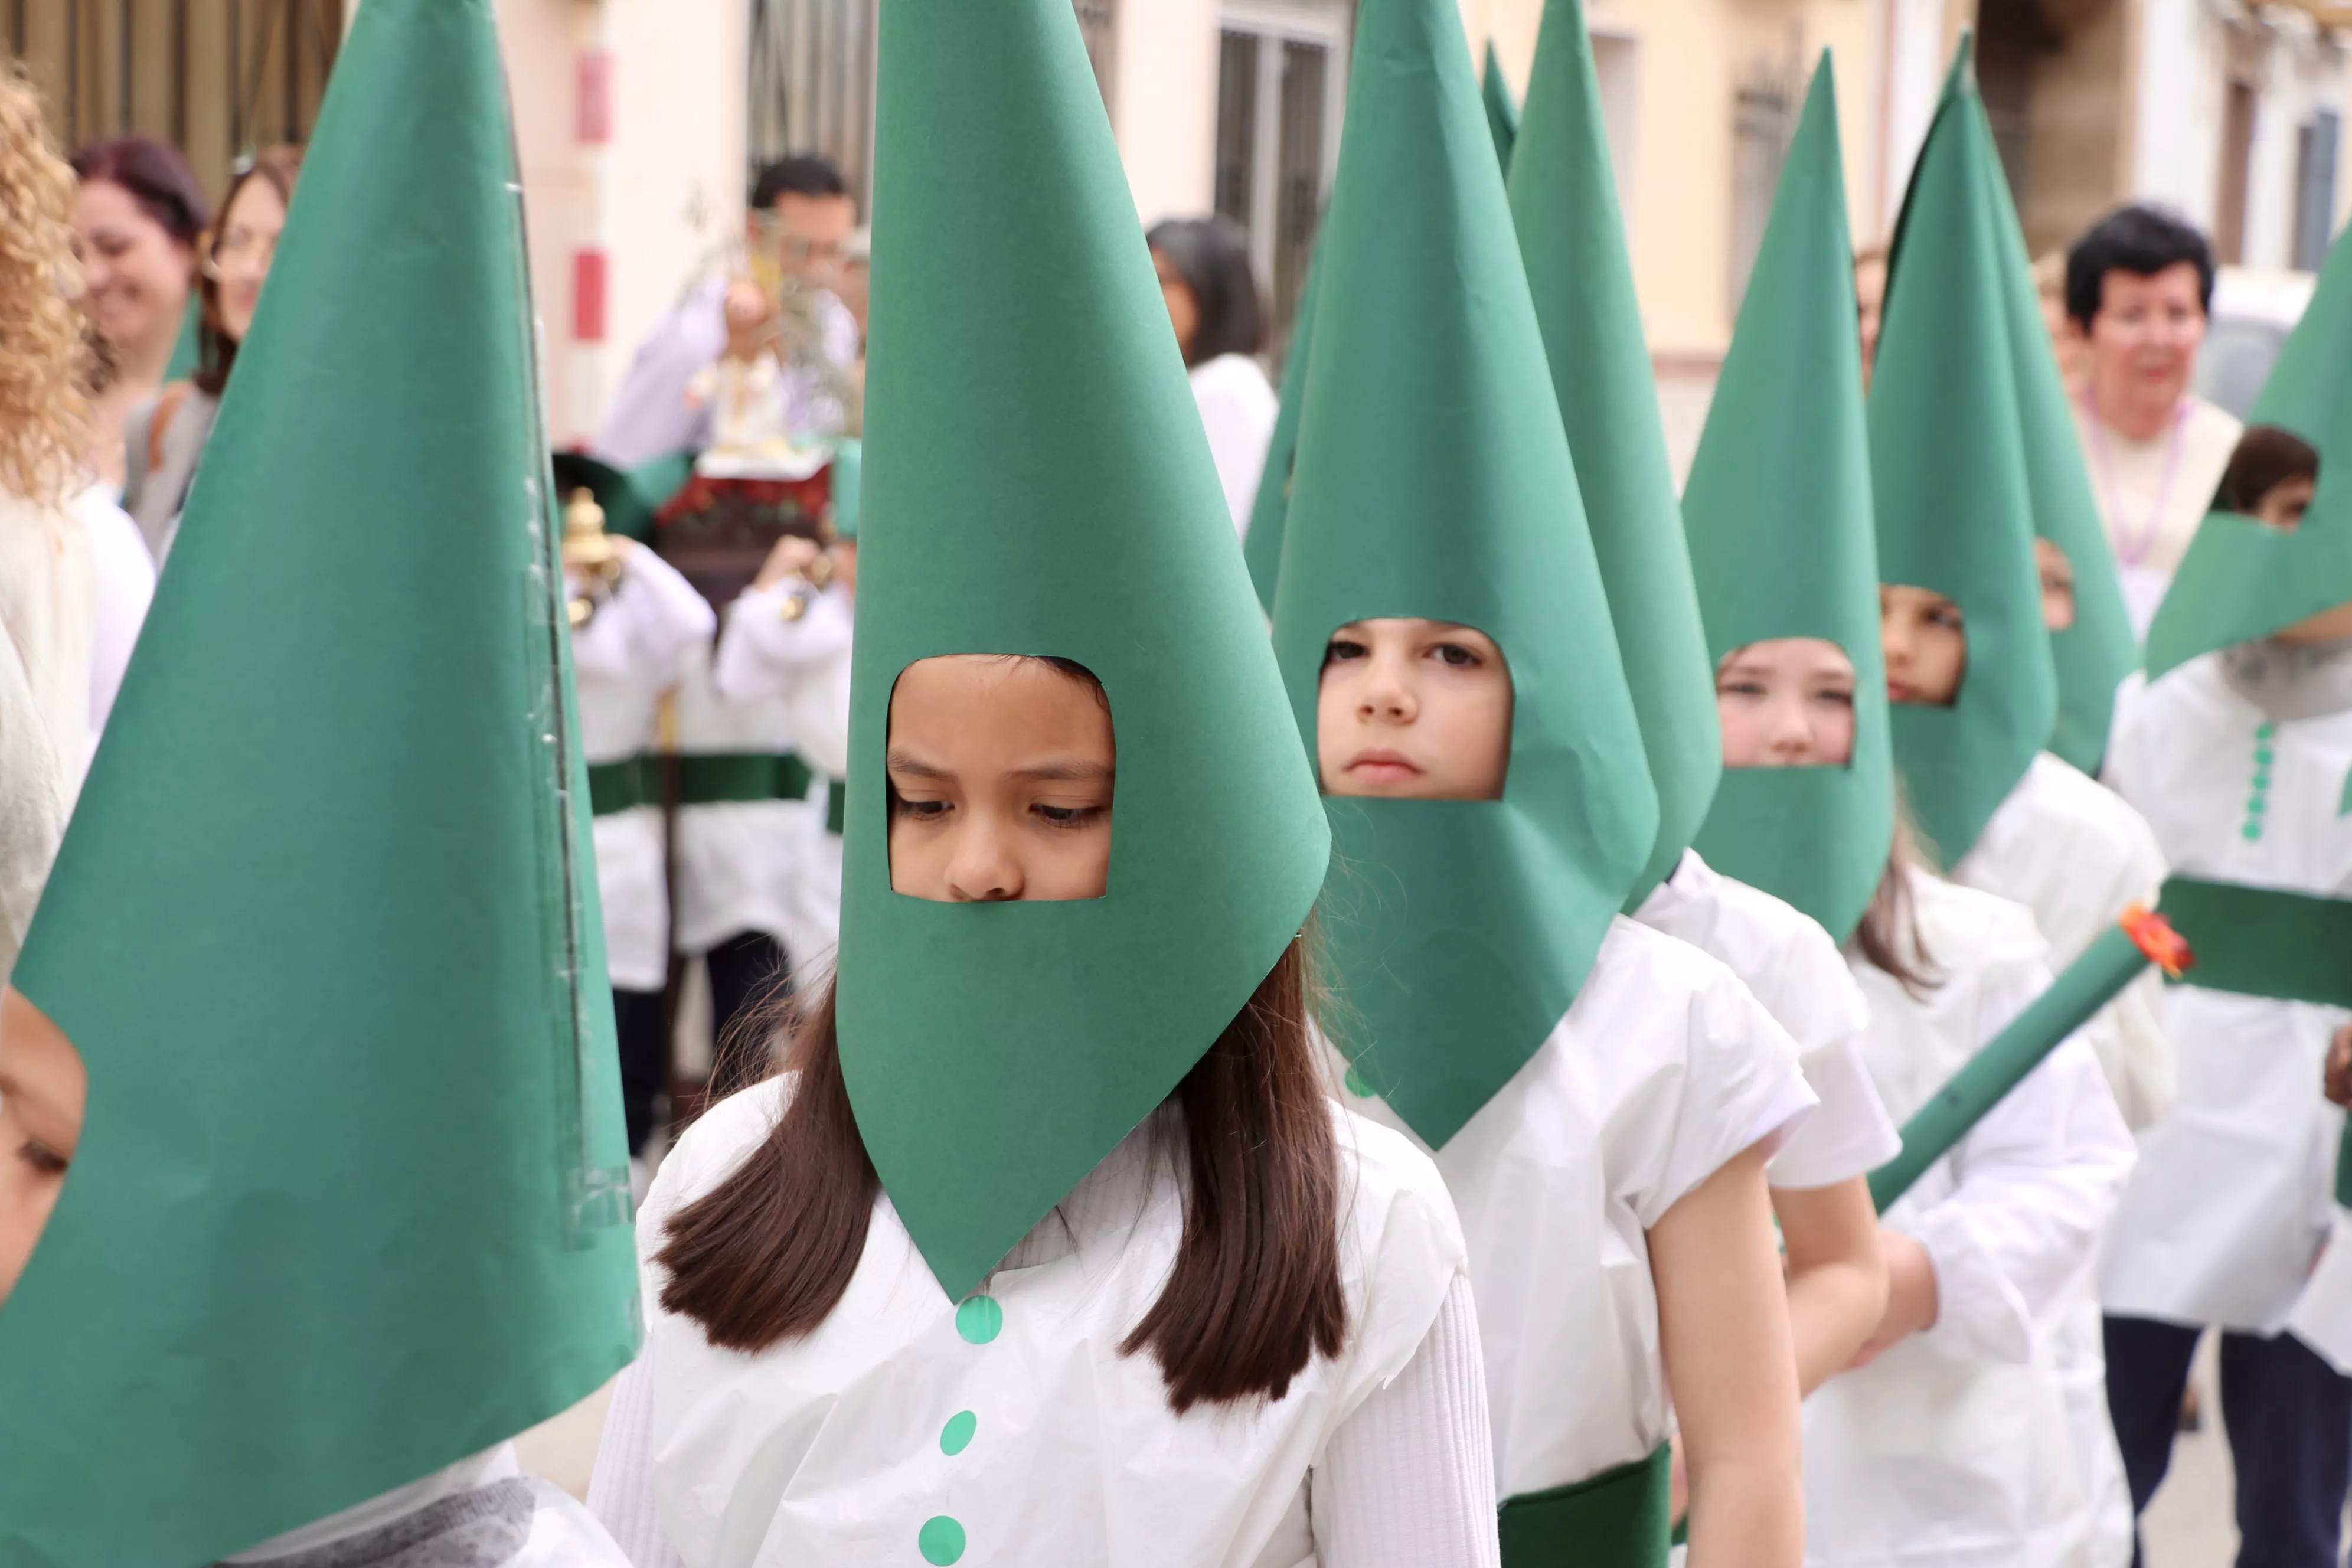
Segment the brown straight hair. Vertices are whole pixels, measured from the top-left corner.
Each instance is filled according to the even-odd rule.
[[[1865,960],[1893,978],[1916,1001],[1942,984],[1944,978],[1918,932],[1909,875],[1915,869],[1927,870],[1917,831],[1913,823],[1906,801],[1898,785],[1893,841],[1880,881],[1855,931],[1853,940]]]
[[[1304,936],[1294,940],[1241,1010],[1169,1097],[1183,1113],[1185,1221],[1173,1268],[1157,1300],[1119,1347],[1123,1355],[1150,1350],[1159,1360],[1171,1408],[1283,1396],[1316,1354],[1338,1355],[1349,1324],[1339,1270],[1339,1158],[1327,1089],[1308,1026],[1309,979]],[[771,1135],[723,1182],[672,1217],[657,1260],[671,1275],[661,1295],[663,1308],[698,1321],[712,1345],[751,1353],[815,1331],[841,1300],[861,1258],[880,1182],[861,1139],[841,1068],[834,989],[829,984],[801,1017],[782,1070],[798,1079]]]

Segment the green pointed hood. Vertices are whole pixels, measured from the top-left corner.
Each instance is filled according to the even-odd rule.
[[[2074,621],[2069,628],[2048,634],[2058,691],[2058,717],[2047,748],[2087,774],[2096,775],[2105,751],[2117,688],[2139,664],[2139,650],[2042,313],[2040,293],[2006,179],[1987,183],[1986,201],[2004,262],[2001,281],[2033,529],[2064,553],[2074,574]],[[1987,144],[1986,160],[1997,169],[1999,155],[1980,103],[1971,96],[1963,115]]]
[[[1280,567],[1296,452],[1297,425],[1309,359],[1321,251],[1318,245],[1310,261],[1286,351],[1276,421],[1273,429],[1244,548],[1244,558],[1262,606],[1270,616]]]
[[[1348,1017],[1336,1026],[1365,1079],[1432,1144],[1444,1142],[1529,1058],[1566,1011],[1654,839],[1657,811],[1499,174],[1490,156],[1468,53],[1453,0],[1365,0],[1360,16],[1344,145],[1323,239],[1315,350],[1301,409],[1297,465],[1274,616],[1275,647],[1311,756],[1323,652],[1333,630],[1365,616],[1427,616],[1481,628],[1503,649],[1514,686],[1513,736],[1505,793],[1498,802],[1330,799],[1335,871],[1323,916]]]
[[[1779,637],[1821,637],[1843,647],[1855,667],[1855,745],[1846,767],[1726,769],[1696,845],[1713,866],[1788,900],[1843,941],[1857,924],[1880,880],[1893,837],[1894,784],[1877,603],[1878,574],[1846,196],[1831,58],[1824,50],[1791,145],[1682,502],[1706,634],[1709,668],[1738,647]]]
[[[174,549],[15,979],[78,1047],[89,1074],[87,1129],[51,1224],[0,1326],[0,1561],[130,1568],[207,1563],[450,1464],[580,1401],[634,1355],[636,1291],[614,1054],[534,359],[519,201],[497,40],[488,0],[367,0],[342,47],[260,314],[240,356]]]
[[[1721,771],[1721,742],[1706,647],[1614,181],[1599,87],[1580,0],[1549,0],[1508,180],[1509,204],[1641,731],[1661,817],[1649,858],[1626,906],[1638,905],[1670,872],[1705,818]]]
[[[2202,522],[2150,626],[2147,652],[2150,679],[2209,651],[2268,637],[2312,616],[2352,600],[2352,248],[2339,239],[2331,251],[2312,298],[2248,416],[2247,426],[2281,427],[2308,443],[2320,455],[2316,490],[2298,530],[2282,534],[2238,513],[2213,511]]]
[[[886,5],[880,38],[874,260],[866,441],[879,456],[863,500],[876,528],[861,543],[838,984],[841,1058],[862,1134],[893,1204],[948,1295],[960,1298],[1173,1089],[1252,994],[1306,920],[1328,861],[1328,837],[1201,427],[1075,16],[1065,0],[1007,0],[998,5]],[[980,652],[1067,657],[1092,669],[1108,693],[1118,756],[1108,893],[1094,900],[956,905],[901,896],[889,889],[884,757],[891,688],[906,666],[929,657]]]
[[[1891,256],[1889,288],[1867,405],[1881,582],[1930,589],[1957,602],[1964,617],[1968,658],[1957,701],[1948,708],[1897,703],[1892,712],[1895,757],[1916,818],[1941,865],[1957,863],[2054,731],[2058,693],[2032,547],[2033,510],[2004,284],[2005,235],[1991,215],[2002,172],[1975,122],[1982,111],[1964,46],[1915,169]]]
[[[1498,163],[1507,174],[1512,163],[1517,139],[1520,131],[1521,110],[1515,103],[1494,42],[1489,38],[1486,47],[1481,85],[1481,100]]]
[[[862,442],[858,437],[841,437],[836,443],[831,464],[830,487],[831,516],[837,538],[853,542],[857,538],[862,514]]]

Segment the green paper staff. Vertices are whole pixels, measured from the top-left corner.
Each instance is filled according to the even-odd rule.
[[[1788,900],[1843,941],[1858,922],[1882,878],[1893,839],[1895,788],[1879,638],[1877,557],[1855,318],[1856,308],[1832,63],[1825,51],[1806,100],[1682,503],[1712,668],[1737,648],[1778,638],[1821,638],[1843,649],[1855,669],[1853,753],[1844,768],[1742,768],[1725,771],[1696,845],[1713,866]]]
[[[1904,1123],[1901,1153],[1870,1175],[1874,1204],[1883,1215],[2063,1044],[2153,963],[2176,979],[2192,963],[2192,947],[2166,921],[2134,905],[2118,923],[2098,936],[2075,962]]]
[[[1511,164],[1521,121],[1521,110],[1514,101],[1495,46],[1491,38],[1487,41],[1481,83],[1481,100],[1499,166],[1507,174]]]
[[[1668,876],[1706,817],[1721,770],[1722,750],[1709,661],[1611,163],[1604,116],[1581,0],[1549,0],[1508,178],[1511,208],[1548,360],[1659,805],[1659,826],[1645,865],[1626,902],[1632,910]]]
[[[1892,715],[1895,755],[1919,823],[1942,866],[1958,861],[2054,731],[2058,691],[2032,545],[2033,510],[2004,281],[2004,235],[1990,203],[2004,176],[1978,122],[1983,115],[1964,46],[1915,170],[1890,257],[1891,279],[1867,405],[1881,583],[1939,594],[1958,605],[1965,621],[1965,666],[1949,703],[1897,702]]]
[[[2317,454],[2316,486],[2298,526],[2284,532],[2235,511],[2215,510],[2200,526],[2148,631],[2147,668],[2151,679],[2203,653],[2273,635],[2308,617],[2352,601],[2352,248],[2339,240],[2331,251],[2314,294],[2248,416],[2248,429],[2272,426],[2299,438]]]
[[[637,1296],[613,1037],[534,357],[519,198],[495,27],[488,0],[368,0],[342,47],[265,299],[227,391],[190,508],[15,979],[79,1051],[89,1075],[87,1128],[51,1224],[0,1324],[0,1561],[109,1568],[208,1563],[452,1464],[576,1403],[635,1355]]]
[[[841,1060],[862,1137],[894,1205],[948,1296],[960,1298],[1170,1093],[1253,994],[1308,915],[1328,861],[1328,830],[1297,740],[1075,17],[1064,0],[1008,0],[998,5],[892,3],[881,19],[869,372],[865,440],[877,460],[862,489],[861,582],[856,630],[837,1003]],[[946,904],[898,895],[889,886],[885,757],[892,687],[908,665],[932,657],[976,652],[1076,659],[1097,676],[1109,703],[1117,750],[1116,814],[1107,896],[1080,901]],[[1054,287],[1037,285],[1038,256],[1055,257]]]
[[[1564,1015],[1656,837],[1656,810],[1561,422],[1458,15],[1450,0],[1368,0],[1360,13],[1341,161],[1321,244],[1313,351],[1300,410],[1296,466],[1274,616],[1275,649],[1310,755],[1326,645],[1339,626],[1370,616],[1424,617],[1478,628],[1502,649],[1513,689],[1507,769],[1500,800],[1330,799],[1336,853],[1325,926],[1350,1018],[1339,1027],[1361,1075],[1429,1142],[1441,1145],[1530,1058]]]

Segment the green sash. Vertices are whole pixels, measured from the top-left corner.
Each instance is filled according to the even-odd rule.
[[[2195,967],[2180,981],[2201,988],[2352,1008],[2352,900],[2177,877],[2165,883],[2161,897],[2163,912],[2187,940],[2196,956]]]
[[[600,816],[614,815],[643,805],[658,804],[660,798],[659,777],[656,758],[641,754],[618,761],[588,765],[587,773],[593,816]]]
[[[1671,1457],[1669,1445],[1662,1444],[1648,1457],[1572,1484],[1506,1499],[1498,1514],[1503,1568],[1664,1568],[1670,1554]]]
[[[678,803],[683,805],[805,799],[814,775],[806,764],[793,752],[741,752],[738,753],[694,753],[678,755]]]

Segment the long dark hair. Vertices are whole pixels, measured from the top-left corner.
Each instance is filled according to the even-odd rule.
[[[1186,1163],[1185,1221],[1174,1267],[1158,1300],[1120,1346],[1122,1354],[1155,1353],[1172,1409],[1283,1395],[1317,1353],[1337,1356],[1349,1326],[1339,1264],[1339,1152],[1323,1076],[1307,1025],[1310,985],[1304,937],[1293,941],[1245,1005],[1169,1097],[1181,1110]],[[670,1275],[660,1300],[667,1310],[698,1321],[712,1345],[751,1353],[816,1330],[843,1298],[862,1255],[879,1181],[861,1138],[841,1067],[834,988],[827,984],[799,1018],[782,1071],[795,1075],[789,1103],[768,1138],[720,1185],[682,1208],[669,1222],[658,1260]]]
[[[198,367],[190,379],[205,394],[218,397],[229,375],[241,343],[226,333],[221,318],[219,282],[209,266],[202,270]],[[282,144],[264,148],[232,180],[217,211],[224,228],[239,192],[253,179],[264,179],[275,191],[283,205],[289,207],[304,154],[300,146]],[[223,237],[215,233],[209,241],[207,261]]]
[[[1247,234],[1233,219],[1221,215],[1202,219],[1166,220],[1151,228],[1147,237],[1150,247],[1162,255],[1190,288],[1199,310],[1199,324],[1185,357],[1188,365],[1196,365],[1226,353],[1258,354],[1265,343],[1265,316],[1249,258]]]

